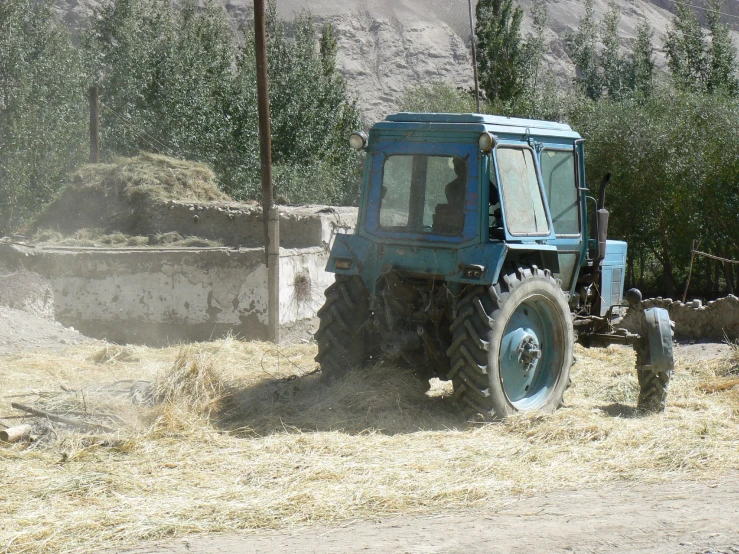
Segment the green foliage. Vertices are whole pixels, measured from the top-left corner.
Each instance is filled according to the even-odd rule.
[[[602,94],[602,77],[600,73],[597,51],[598,31],[598,24],[595,19],[593,0],[585,0],[585,15],[580,19],[577,30],[568,39],[568,46],[571,53],[571,57],[575,63],[577,74],[575,82],[579,89],[587,96],[592,99],[599,99]]]
[[[4,0],[0,5],[0,181],[2,188],[0,199],[0,236],[17,228],[43,203],[49,201],[66,182],[68,171],[85,157],[86,121],[85,87],[79,58],[65,29],[53,19],[51,3],[28,0]]]
[[[521,37],[520,28],[523,17],[523,10],[518,6],[514,7],[513,0],[480,0],[477,4],[476,12],[477,20],[475,32],[478,46],[478,68],[480,85],[488,100],[505,102],[519,97],[524,90],[526,61],[524,55],[524,45]]]
[[[676,88],[686,91],[705,92],[710,63],[707,64],[705,39],[704,32],[690,5],[686,3],[679,2],[675,4],[676,14],[666,35],[665,44],[665,51],[668,61],[668,65]]]
[[[235,198],[258,198],[260,194],[259,174],[260,166],[253,28],[247,26],[242,37],[233,32],[223,7],[211,0],[202,7],[190,0],[180,8],[154,0],[109,0],[103,4],[83,38],[93,72],[103,86],[105,152],[109,155],[151,150],[183,158],[208,162],[213,166],[223,189]],[[349,149],[345,137],[362,125],[356,105],[347,95],[346,85],[336,69],[337,44],[333,26],[326,25],[320,38],[310,14],[300,14],[288,33],[272,2],[268,8],[270,97],[272,121],[273,159],[276,165],[300,166],[303,170],[274,170],[278,178],[275,191],[293,201],[345,203],[355,200],[358,188],[357,155]],[[331,178],[331,182],[293,183],[287,176],[296,179]]]
[[[297,16],[292,29],[292,38],[288,37],[284,25],[277,17],[275,4],[271,3],[268,12],[268,43],[270,54],[269,63],[274,163],[291,166],[291,171],[283,171],[282,175],[294,175],[298,181],[275,189],[292,202],[298,201],[290,191],[313,189],[321,182],[312,180],[314,175],[330,175],[334,180],[324,190],[316,191],[312,201],[343,203],[357,201],[361,169],[359,156],[348,148],[347,139],[349,134],[363,126],[356,103],[348,98],[345,81],[336,69],[336,42],[333,27],[327,24],[323,29],[323,34],[319,37],[312,17],[305,12]]]
[[[739,163],[733,155],[726,154],[739,148],[739,130],[733,122],[739,115],[739,105],[725,98],[689,93],[676,94],[672,89],[658,91],[647,101],[629,99],[618,102],[607,101],[580,103],[570,116],[571,123],[588,141],[586,159],[588,178],[591,188],[607,170],[613,173],[613,183],[608,196],[608,204],[612,214],[611,235],[628,241],[631,261],[647,273],[647,288],[672,296],[686,275],[690,259],[690,247],[693,239],[702,239],[704,247],[720,255],[739,255],[739,228],[732,224],[739,212]]]
[[[454,88],[444,83],[435,82],[427,85],[419,85],[405,91],[399,102],[399,110],[404,112],[435,113],[473,113],[476,109],[475,98],[469,92]],[[482,113],[489,113],[488,103],[481,103],[481,109]]]
[[[617,99],[622,97],[627,86],[626,60],[621,52],[618,28],[621,18],[621,11],[615,0],[610,0],[608,9],[602,22],[600,35],[603,46],[603,50],[600,56],[600,67],[602,71],[602,83],[605,93],[611,98]]]
[[[616,0],[610,0],[605,16],[601,22],[596,22],[592,0],[586,0],[585,13],[579,24],[577,31],[568,37],[567,44],[576,67],[577,74],[574,82],[581,93],[593,100],[599,100],[604,96],[616,100],[633,97],[646,97],[652,94],[655,68],[654,59],[654,48],[652,44],[653,31],[646,20],[642,20],[637,27],[637,38],[633,47],[631,57],[627,57],[622,51],[619,30],[621,10]],[[598,51],[598,41],[602,44],[602,50]]]
[[[736,76],[737,69],[736,50],[729,33],[729,27],[721,21],[721,10],[722,4],[721,0],[709,0],[709,9],[706,13],[711,41],[707,48],[707,56],[710,63],[709,74],[707,84],[708,91],[712,93],[723,93],[736,96],[739,91],[739,82]]]
[[[543,66],[544,56],[547,48],[544,35],[548,18],[548,14],[546,4],[543,0],[534,0],[532,4],[533,33],[529,33],[523,47],[523,51],[524,73],[526,78],[525,87],[526,94],[536,96],[540,91],[541,84],[544,79],[544,70]]]
[[[654,89],[654,75],[655,71],[654,48],[652,41],[654,33],[651,27],[646,19],[641,19],[637,27],[637,37],[633,47],[631,63],[629,67],[629,78],[630,88],[634,91],[637,96],[645,97],[649,97],[652,93]]]
[[[666,36],[665,49],[671,74],[675,87],[682,91],[716,93],[734,95],[739,94],[739,82],[736,75],[737,71],[736,50],[729,33],[729,27],[721,21],[721,8],[722,4],[720,0],[709,0],[709,9],[705,11],[708,23],[708,34],[703,30],[697,17],[689,4],[676,3],[676,14]]]

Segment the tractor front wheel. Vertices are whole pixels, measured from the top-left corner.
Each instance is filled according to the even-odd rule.
[[[496,285],[488,287],[476,287],[467,293],[458,306],[457,315],[451,326],[453,341],[447,353],[451,361],[450,377],[453,382],[457,399],[483,415],[502,419],[517,412],[538,410],[550,413],[560,406],[569,380],[569,372],[573,361],[574,333],[570,311],[563,292],[548,270],[539,270],[535,265],[506,275]]]
[[[661,412],[665,410],[669,383],[674,372],[673,347],[672,343],[673,335],[672,325],[667,310],[660,308],[651,308],[644,311],[641,324],[639,341],[635,344],[637,373],[640,390],[638,401],[638,408],[643,411],[650,412]]]
[[[370,358],[369,331],[370,316],[369,305],[369,294],[362,280],[357,276],[336,276],[336,282],[325,291],[326,300],[324,305],[318,312],[320,324],[315,336],[318,346],[316,361],[320,363],[323,379],[330,380],[345,374],[351,370],[364,366]]]

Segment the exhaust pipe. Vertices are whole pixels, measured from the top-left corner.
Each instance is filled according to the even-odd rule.
[[[598,250],[598,261],[605,259],[607,242],[609,218],[609,213],[605,208],[605,201],[606,189],[611,179],[611,173],[609,172],[602,178],[600,189],[596,217],[597,230]]]

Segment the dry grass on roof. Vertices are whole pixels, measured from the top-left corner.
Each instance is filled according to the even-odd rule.
[[[731,382],[731,357],[714,361],[678,359],[666,414],[643,415],[634,410],[637,392],[633,353],[623,346],[586,350],[577,346],[572,385],[565,396],[566,406],[551,415],[529,414],[494,423],[469,422],[448,402],[449,388],[436,382],[429,397],[413,372],[385,365],[352,374],[328,387],[314,373],[315,345],[280,346],[227,339],[210,343],[157,349],[94,344],[70,348],[61,354],[34,352],[0,359],[0,418],[10,413],[11,396],[61,409],[112,411],[122,421],[115,434],[63,432],[47,443],[0,446],[4,478],[0,493],[4,524],[0,528],[0,552],[90,552],[121,547],[142,540],[202,533],[282,528],[294,525],[449,511],[480,507],[492,509],[514,496],[541,493],[552,489],[598,486],[609,481],[708,480],[739,467],[735,438],[739,435],[739,388],[712,386]],[[124,380],[144,380],[151,383],[159,404],[134,406],[124,396],[106,397],[103,389]],[[78,392],[60,397],[60,386]]]

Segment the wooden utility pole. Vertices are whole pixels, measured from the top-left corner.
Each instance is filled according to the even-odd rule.
[[[100,160],[100,147],[99,124],[99,89],[97,85],[92,85],[89,90],[90,118],[90,163],[97,164]]]
[[[480,93],[478,72],[477,63],[477,57],[476,38],[473,13],[473,7],[472,0],[468,0],[469,8],[469,14],[471,34],[471,39],[472,57],[474,80],[475,87],[476,105],[477,113],[480,113]]]
[[[279,217],[279,210],[274,204],[272,177],[271,134],[267,58],[266,21],[265,4],[264,0],[254,0],[255,38],[260,145],[261,163],[262,202],[264,223],[266,264],[268,269],[268,324],[269,340],[275,343],[279,342]]]

